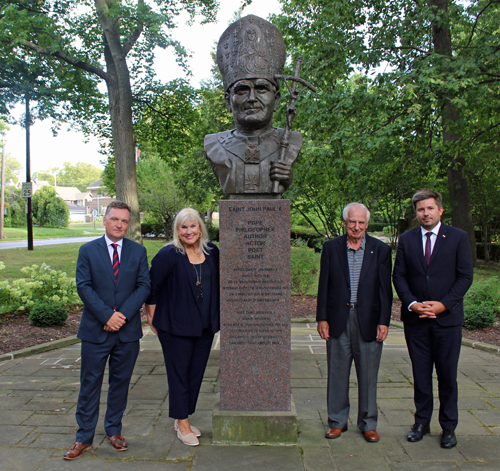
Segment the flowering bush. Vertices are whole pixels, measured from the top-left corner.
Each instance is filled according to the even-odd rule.
[[[44,300],[53,302],[68,306],[81,303],[77,294],[75,279],[67,277],[66,273],[60,270],[54,270],[44,262],[41,266],[35,265],[22,268],[21,271],[28,277],[11,281],[0,281],[0,311],[28,310],[38,301]],[[4,264],[0,261],[0,270],[5,268]]]

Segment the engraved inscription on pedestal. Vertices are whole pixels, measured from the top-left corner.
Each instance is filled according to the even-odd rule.
[[[221,295],[221,410],[290,411],[290,206],[288,200],[230,200],[220,202]]]

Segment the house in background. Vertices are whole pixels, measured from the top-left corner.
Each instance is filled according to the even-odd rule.
[[[96,210],[98,215],[104,215],[105,211],[107,207],[111,202],[117,199],[114,197],[109,197],[106,192],[102,183],[102,178],[94,183],[88,186],[87,189],[91,194],[91,201],[85,204],[86,215],[92,214],[93,210]]]
[[[71,203],[66,203],[68,207],[70,214],[70,221],[73,222],[90,222],[88,217],[86,217],[85,210],[85,208],[81,206]]]
[[[70,221],[75,222],[89,222],[86,218],[85,205],[92,200],[90,191],[85,192],[81,192],[77,187],[67,187],[57,186],[55,188],[57,196],[64,200],[68,207],[70,214]]]
[[[67,203],[69,203],[80,206],[85,209],[86,204],[92,200],[91,191],[81,192],[77,187],[65,187],[59,186],[55,188],[57,196],[61,198]]]

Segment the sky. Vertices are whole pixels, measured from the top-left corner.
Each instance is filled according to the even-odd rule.
[[[86,139],[82,133],[71,130],[63,125],[57,137],[53,137],[51,129],[51,120],[37,121],[31,128],[31,172],[45,170],[51,167],[62,167],[64,162],[74,163],[81,161],[103,168],[103,155],[99,154],[99,143],[97,139],[92,137]],[[236,0],[219,0],[220,6],[217,18],[217,23],[204,25],[195,24],[191,26],[179,23],[179,27],[173,31],[173,35],[186,48],[192,52],[192,57],[189,62],[193,76],[188,78],[193,86],[198,86],[201,80],[209,78],[212,64],[211,52],[222,33],[229,24],[236,10],[241,2]],[[155,68],[160,79],[165,82],[186,76],[176,63],[172,52],[160,50],[155,64]],[[6,135],[6,152],[15,158],[24,165],[26,160],[25,131],[19,126],[9,125],[10,129]],[[281,10],[278,0],[253,0],[252,4],[243,10],[243,16],[254,14],[266,19],[272,13],[277,13]],[[21,115],[24,106],[20,105],[16,110]],[[23,167],[21,179],[25,180],[26,172]]]

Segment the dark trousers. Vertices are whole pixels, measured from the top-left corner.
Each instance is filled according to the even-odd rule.
[[[99,344],[82,341],[81,346],[81,372],[80,379],[81,383],[76,415],[76,419],[79,426],[76,437],[76,441],[86,444],[92,443],[99,414],[99,405],[102,385],[106,364],[109,357],[109,385],[107,401],[107,408],[104,425],[105,431],[108,436],[120,435],[122,427],[122,418],[127,404],[128,390],[132,374],[139,350],[139,341],[129,342],[121,342],[117,332],[110,332],[105,343]]]
[[[439,423],[443,429],[455,430],[458,422],[458,393],[457,374],[462,335],[462,330],[461,326],[444,327],[439,325],[435,319],[423,319],[416,324],[412,325],[405,323],[404,328],[406,341],[412,364],[414,383],[415,423],[426,425],[430,423],[433,410],[433,395],[432,374],[435,365],[438,382],[438,390],[440,403],[439,416]]]
[[[195,412],[198,397],[209,356],[214,335],[211,329],[204,329],[201,337],[179,336],[158,329],[158,335],[162,348],[166,367],[169,391],[169,416],[176,419],[183,420]]]

